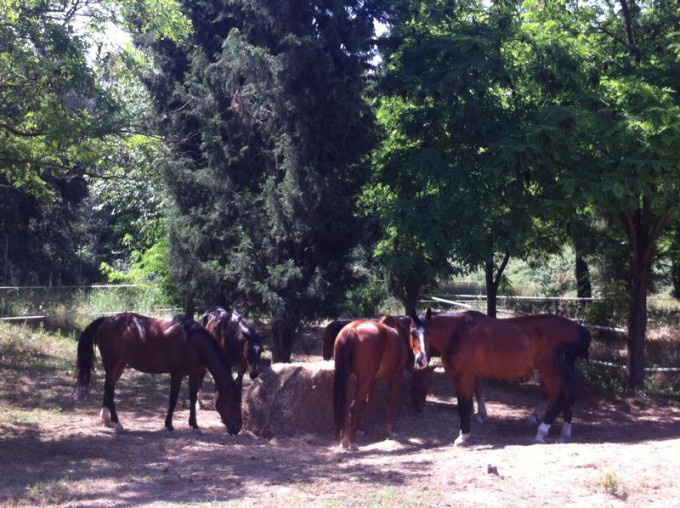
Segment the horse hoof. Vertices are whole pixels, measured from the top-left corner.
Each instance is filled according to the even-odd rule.
[[[557,441],[559,443],[563,443],[561,444],[568,443],[569,443],[570,439],[568,436],[560,436]]]
[[[470,434],[462,434],[462,432],[454,442],[454,446],[468,446],[470,443]]]
[[[125,431],[124,427],[118,422],[116,422],[114,426],[114,430],[116,434],[117,434],[121,433]]]
[[[197,434],[202,434],[202,430],[198,427],[193,427],[192,429],[192,433]]]
[[[484,423],[485,421],[485,416],[478,414],[476,417],[476,421],[479,423]]]
[[[395,432],[393,432],[388,434],[387,440],[396,440],[398,438],[398,434]]]
[[[111,419],[111,414],[109,409],[105,407],[103,407],[100,412],[100,416],[101,420],[106,427],[110,428],[114,428],[114,424]]]
[[[527,420],[527,424],[531,426],[535,426],[539,423],[537,418],[535,415],[531,415]]]

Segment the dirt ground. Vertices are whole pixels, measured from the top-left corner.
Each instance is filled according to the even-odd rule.
[[[483,424],[473,423],[471,445],[462,449],[452,445],[459,426],[451,384],[439,368],[424,414],[397,419],[398,440],[386,440],[383,425],[371,426],[359,440],[359,452],[342,450],[331,438],[332,429],[323,435],[308,435],[268,441],[247,432],[229,437],[214,410],[199,411],[200,434],[189,430],[186,405],[175,413],[175,433],[162,430],[169,384],[166,378],[126,372],[118,386],[117,399],[120,419],[127,431],[116,435],[100,423],[101,377],[86,404],[68,401],[70,387],[64,383],[44,393],[40,410],[27,402],[29,393],[45,389],[51,380],[38,377],[24,379],[15,398],[3,401],[0,410],[28,417],[0,420],[0,504],[94,506],[131,505],[318,506],[559,506],[680,505],[680,408],[640,401],[603,402],[594,397],[576,408],[571,444],[556,444],[560,426],[555,425],[547,445],[532,444],[536,429],[525,422],[539,396],[536,384],[485,383],[489,420]],[[297,353],[312,353],[307,339]]]

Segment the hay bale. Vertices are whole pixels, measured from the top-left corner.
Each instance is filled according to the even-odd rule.
[[[260,376],[247,387],[243,388],[243,429],[265,438],[283,437],[310,434],[331,438],[334,430],[333,413],[333,398],[334,364],[328,361],[285,364],[275,364],[269,369],[262,371]],[[376,384],[373,404],[368,415],[366,431],[385,432],[389,390],[389,382],[381,381]],[[402,427],[400,423],[406,416],[414,414],[409,383],[406,375],[400,384],[395,423],[398,431]],[[355,389],[356,381],[351,375],[348,400],[351,401]]]

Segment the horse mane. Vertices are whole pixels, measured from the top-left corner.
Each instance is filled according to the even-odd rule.
[[[218,342],[204,327],[189,316],[185,315],[176,315],[171,320],[173,324],[179,324],[183,331],[189,336],[197,336],[203,339],[205,343],[207,343],[210,350],[222,365],[231,372],[231,365],[227,357],[222,350]]]

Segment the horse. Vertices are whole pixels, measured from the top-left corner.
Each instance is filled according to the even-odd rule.
[[[432,384],[432,378],[431,373],[434,369],[434,366],[430,367],[429,371],[421,370],[414,370],[410,368],[414,359],[410,347],[408,349],[409,358],[408,365],[411,372],[411,396],[415,411],[421,413],[424,408],[427,394]],[[337,335],[344,326],[352,321],[348,319],[340,319],[329,322],[324,331],[322,350],[322,355],[324,360],[329,360],[333,358],[333,348]],[[481,381],[479,379],[475,386],[475,394],[478,409],[477,420],[481,422],[485,421],[487,417],[487,410],[482,390]],[[408,345],[409,343],[409,334],[410,316],[397,316],[393,318],[397,321],[399,334]],[[433,351],[433,356],[439,356],[438,352]]]
[[[127,312],[96,319],[88,325],[79,337],[77,349],[76,380],[73,396],[76,400],[83,400],[89,391],[92,372],[95,364],[94,345],[98,346],[105,371],[103,405],[100,415],[104,424],[119,432],[124,430],[119,421],[114,401],[115,385],[127,365],[139,371],[147,373],[170,373],[170,393],[168,410],[165,420],[165,426],[168,431],[173,431],[172,418],[183,378],[189,375],[190,409],[189,426],[198,431],[195,409],[199,382],[208,370],[213,376],[218,394],[216,408],[229,433],[235,435],[241,430],[241,392],[232,378],[229,362],[215,339],[201,326],[188,316],[176,316],[170,319],[158,319]]]
[[[551,425],[561,411],[563,415],[563,423],[559,440],[563,442],[571,438],[571,424],[575,399],[583,390],[575,369],[576,358],[588,359],[591,336],[586,328],[566,318],[550,314],[503,319],[492,318],[479,313],[455,313],[434,315],[429,308],[424,314],[417,314],[415,309],[410,312],[411,320],[410,340],[414,358],[414,368],[423,369],[427,367],[432,347],[442,352],[442,362],[446,373],[452,380],[457,398],[460,421],[460,433],[454,444],[463,445],[470,441],[470,416],[472,409],[472,395],[475,383],[480,378],[517,379],[538,370],[542,387],[548,402],[547,409],[538,428],[534,442],[544,443]]]
[[[403,372],[408,363],[409,355],[408,346],[399,330],[401,326],[395,317],[385,316],[378,322],[368,319],[361,319],[351,322],[342,328],[334,343],[335,378],[334,383],[334,402],[335,440],[343,438],[342,445],[353,450],[358,449],[356,442],[357,431],[365,419],[367,408],[370,404],[376,381],[389,379],[390,385],[387,420],[387,432],[390,439],[397,438],[394,429],[394,417],[399,385]],[[347,424],[346,409],[349,376],[355,374],[357,381],[355,395],[349,409],[350,416],[349,429],[345,428]]]
[[[228,358],[237,367],[237,376],[236,381],[238,386],[242,388],[242,382],[245,371],[249,372],[250,380],[259,377],[258,363],[263,350],[262,341],[267,335],[258,332],[247,318],[234,309],[226,309],[222,307],[214,307],[207,310],[202,317],[201,324],[217,339]]]

